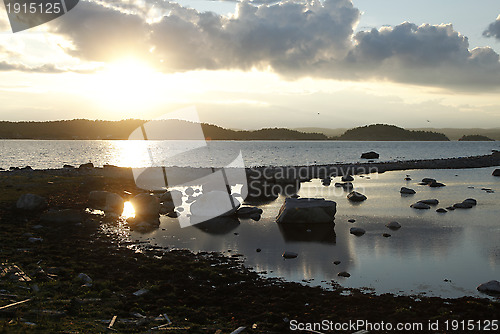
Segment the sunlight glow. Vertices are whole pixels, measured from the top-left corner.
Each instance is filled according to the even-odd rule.
[[[168,86],[161,74],[156,71],[145,63],[136,59],[124,59],[106,66],[104,70],[96,74],[94,79],[93,95],[96,101],[111,111],[122,112],[136,111],[139,112],[151,108],[160,103],[162,95],[168,90]]]
[[[131,202],[130,201],[126,201],[124,204],[124,208],[122,213],[122,217],[126,219],[135,217],[135,210]]]

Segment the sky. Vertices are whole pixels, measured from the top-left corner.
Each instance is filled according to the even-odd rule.
[[[443,0],[363,0],[285,1],[255,0],[251,1],[183,0],[176,2],[157,0],[81,0],[75,8],[59,18],[29,30],[12,33],[5,8],[0,5],[0,120],[52,120],[81,118],[115,120],[131,118],[152,119],[182,108],[196,106],[202,121],[230,128],[251,129],[266,127],[301,127],[344,128],[376,123],[387,123],[409,128],[431,127],[482,128],[500,127],[500,0],[461,1]]]

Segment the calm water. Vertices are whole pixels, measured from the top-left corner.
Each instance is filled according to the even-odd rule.
[[[273,202],[260,206],[264,211],[263,218],[257,222],[245,219],[207,230],[194,227],[180,228],[176,219],[162,218],[160,229],[148,234],[132,233],[132,238],[149,241],[154,244],[176,248],[186,248],[196,251],[219,251],[229,255],[239,253],[244,255],[246,264],[258,271],[265,271],[268,275],[294,281],[312,280],[308,284],[329,287],[331,280],[338,281],[343,287],[371,287],[378,293],[423,293],[436,296],[457,297],[468,295],[480,295],[476,290],[477,285],[490,280],[500,278],[500,210],[499,204],[500,178],[491,177],[492,168],[479,169],[394,172],[371,175],[369,179],[356,176],[354,183],[357,189],[368,196],[368,201],[355,205],[347,201],[345,193],[334,187],[323,187],[317,179],[303,185],[299,193],[302,197],[322,197],[336,201],[338,205],[334,230],[329,226],[307,226],[296,229],[280,229],[274,219],[284,199],[280,198]],[[457,210],[443,214],[436,213],[435,209],[460,202],[469,197],[477,198],[478,206],[469,210]],[[415,210],[409,207],[415,201],[436,197],[441,203],[431,210]],[[443,188],[431,188],[415,184],[424,177],[433,177],[448,185]],[[402,197],[399,192],[400,186],[410,186],[418,192],[415,196]],[[361,227],[368,232],[359,238],[349,234],[349,228],[354,226]],[[399,231],[391,231],[385,227],[386,222],[397,220],[403,226]],[[284,260],[281,255],[285,250],[299,253],[296,259]],[[336,275],[341,271],[349,271],[351,278],[341,278]],[[481,187],[496,189],[496,193],[486,193]],[[410,173],[413,180],[408,182],[403,180],[406,173]],[[382,237],[382,233],[391,233],[391,238]],[[350,218],[356,219],[356,223],[347,223]],[[340,265],[333,265],[336,260],[342,261]],[[255,252],[260,247],[262,252]]]
[[[272,165],[287,166],[318,164],[329,164],[339,162],[358,162],[361,153],[372,150],[380,153],[380,161],[444,158],[490,154],[492,149],[500,149],[500,142],[366,142],[312,141],[212,141],[205,147],[189,151],[197,146],[197,142],[175,141],[140,141],[58,140],[54,141],[34,140],[0,140],[0,168],[6,169],[12,166],[22,167],[28,165],[38,169],[45,168],[60,168],[65,164],[77,165],[91,161],[97,166],[108,164],[124,167],[171,166],[222,167],[233,161],[241,150],[247,167]],[[149,148],[153,159],[152,164],[148,150]]]
[[[339,188],[322,186],[318,180],[303,184],[299,194],[303,197],[323,197],[338,202],[334,231],[330,226],[306,226],[291,230],[281,228],[273,221],[284,199],[280,197],[275,201],[260,206],[264,211],[263,218],[258,222],[246,219],[237,220],[230,224],[203,230],[197,226],[181,229],[177,220],[163,217],[160,230],[144,235],[132,232],[131,239],[147,240],[152,243],[175,248],[186,248],[196,251],[219,251],[228,254],[242,253],[247,265],[272,276],[294,281],[310,280],[309,284],[327,287],[333,279],[346,287],[369,287],[380,293],[421,293],[450,297],[479,294],[475,288],[481,283],[500,278],[500,197],[500,178],[491,177],[492,168],[459,170],[401,171],[370,175],[370,178],[357,176],[354,182],[356,189],[367,195],[369,200],[357,205],[351,204]],[[90,161],[99,166],[106,164],[131,167],[151,166],[150,155],[154,165],[207,167],[212,166],[224,166],[233,160],[241,149],[246,166],[327,164],[338,162],[357,162],[362,152],[373,150],[381,154],[381,161],[456,157],[489,154],[492,149],[500,149],[499,142],[264,142],[241,142],[225,141],[209,142],[207,147],[184,153],[197,145],[192,142],[89,141],[58,141],[0,140],[0,167],[6,169],[12,166],[30,165],[34,168],[59,168],[66,164],[76,165]],[[420,211],[412,209],[408,206],[421,199],[436,198],[442,203],[437,207],[446,207],[469,197],[477,198],[479,204],[471,210],[457,210],[444,214],[435,213],[435,209]],[[445,188],[431,188],[415,184],[424,177],[433,177],[446,184]],[[400,186],[409,186],[417,190],[417,195],[402,197],[399,193]],[[368,232],[359,238],[348,233],[351,226],[363,227]],[[400,222],[403,227],[397,231],[389,231],[384,224],[393,220]],[[284,260],[280,255],[287,250],[299,253],[298,259]],[[347,271],[352,275],[348,278],[336,277],[339,271]],[[485,193],[481,187],[496,189],[495,193]],[[402,181],[406,173],[410,174],[414,181]],[[382,233],[391,233],[391,238],[383,238]],[[357,219],[354,224],[346,222],[349,218]],[[341,261],[341,265],[333,265],[336,260]]]

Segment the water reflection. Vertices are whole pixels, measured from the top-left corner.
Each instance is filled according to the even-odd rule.
[[[314,242],[332,244],[336,244],[336,236],[334,228],[335,224],[331,223],[308,224],[294,223],[287,224],[281,223],[283,224],[278,224],[280,232],[284,238],[285,242]]]

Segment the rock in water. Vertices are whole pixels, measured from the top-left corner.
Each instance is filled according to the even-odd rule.
[[[122,214],[124,206],[124,202],[123,198],[119,195],[111,192],[105,191],[92,191],[89,195],[89,206],[95,209],[98,209],[107,212]]]
[[[255,215],[260,215],[264,212],[263,211],[261,208],[245,206],[247,207],[240,207],[237,211],[237,215],[240,217],[247,217]]]
[[[336,213],[336,202],[319,198],[301,198],[297,199],[293,198],[286,198],[284,203],[281,208],[276,219],[276,223],[331,223],[334,221],[334,217]]]
[[[425,200],[421,200],[418,202],[423,203],[429,205],[435,205],[439,204],[439,201],[436,199],[427,199]]]
[[[42,210],[46,208],[47,206],[47,200],[43,197],[38,195],[32,194],[24,194],[19,197],[19,198],[16,204],[17,209],[31,211]]]
[[[367,198],[366,196],[358,192],[354,191],[353,191],[347,195],[348,200],[355,202],[361,202],[366,200]]]
[[[377,159],[379,158],[379,154],[373,151],[369,151],[371,152],[362,153],[361,158],[362,159]]]
[[[465,200],[462,203],[470,204],[474,206],[478,205],[477,204],[477,200],[476,200],[472,198],[469,198]]]
[[[341,180],[344,182],[350,182],[354,181],[354,178],[350,175],[344,175],[346,176],[342,176]]]
[[[400,190],[400,193],[403,194],[414,194],[417,192],[414,190],[406,187],[402,187]]]
[[[443,208],[440,208],[436,210],[436,212],[441,213],[447,213],[448,211],[447,210]]]
[[[500,176],[500,169],[495,169],[492,174],[494,176]]]
[[[444,184],[436,181],[434,182],[429,183],[429,187],[443,187],[447,185]]]
[[[345,272],[342,272],[338,273],[339,278],[340,277],[344,277],[347,278],[351,276],[349,273],[344,271]]]
[[[355,227],[351,227],[353,228],[350,228],[350,233],[356,236],[360,236],[365,234],[367,232],[364,229]]]
[[[127,219],[127,223],[128,222],[132,229],[137,230],[140,232],[146,232],[154,229],[158,227],[159,225],[160,203],[157,197],[148,193],[143,193],[136,196],[130,201],[134,207],[135,213],[135,217],[131,217]]]
[[[426,204],[421,202],[418,202],[413,204],[409,207],[416,209],[430,209],[430,206]]]
[[[500,294],[500,282],[495,280],[493,280],[482,284],[477,287],[477,290],[481,292],[495,294]]]
[[[423,179],[422,179],[421,183],[424,184],[430,184],[434,182],[438,182],[435,179],[431,178],[425,178]]]
[[[342,187],[345,191],[349,191],[353,189],[353,184],[350,182],[346,182],[344,183],[335,183],[334,187]]]
[[[398,222],[394,221],[387,223],[386,225],[389,229],[396,230],[400,228],[401,228],[401,226]]]
[[[459,209],[470,209],[474,206],[473,205],[467,202],[463,202],[461,203],[457,203],[453,205],[454,208]]]
[[[221,216],[229,216],[235,214],[240,206],[240,202],[234,196],[229,194],[225,191],[214,190],[203,194],[197,197],[193,204],[192,203],[190,208],[192,215],[200,217],[208,217],[213,218]]]
[[[298,254],[293,252],[285,251],[282,255],[283,258],[288,259],[296,258],[298,255]]]

